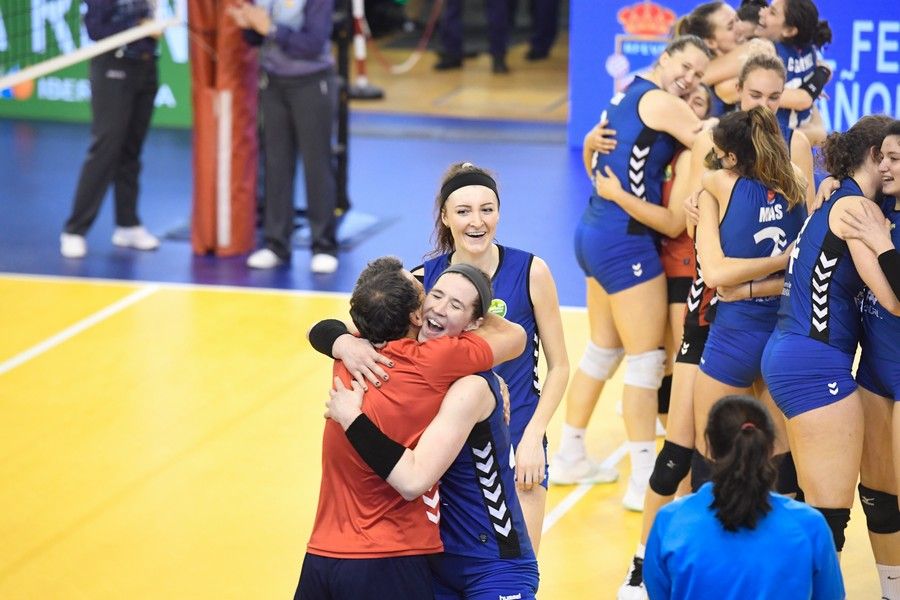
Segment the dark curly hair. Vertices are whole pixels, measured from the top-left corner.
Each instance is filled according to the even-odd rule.
[[[825,170],[834,177],[840,180],[851,176],[854,171],[864,163],[869,154],[873,152],[877,153],[884,139],[888,134],[888,129],[896,120],[884,115],[868,115],[863,117],[844,133],[834,132],[829,134],[822,147],[822,160]]]
[[[421,302],[420,290],[414,281],[404,270],[401,261],[394,257],[381,257],[369,263],[358,279],[350,298],[350,315],[362,337],[375,344],[403,338],[410,329],[410,315],[420,308]]]
[[[783,40],[795,46],[802,47],[811,44],[821,48],[832,41],[832,32],[827,21],[819,19],[818,9],[812,0],[785,0],[784,4],[785,20],[785,25],[797,28],[797,33],[791,38]]]

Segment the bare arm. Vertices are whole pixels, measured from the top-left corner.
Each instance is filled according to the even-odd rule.
[[[791,160],[801,175],[807,183],[806,188],[806,200],[807,214],[811,214],[815,206],[814,171],[812,149],[808,139],[804,133],[800,131],[794,131],[791,141],[790,150]]]
[[[561,402],[568,381],[570,368],[565,342],[556,286],[549,268],[542,259],[535,257],[530,270],[530,292],[540,339],[547,365],[547,372],[535,411],[525,429],[521,440],[516,450],[516,481],[520,489],[530,489],[543,481],[545,470],[543,439],[549,422]]]
[[[703,123],[683,100],[662,90],[657,89],[647,92],[641,99],[638,106],[639,114],[644,123],[652,129],[667,133],[674,137],[683,145],[690,148],[703,128]]]
[[[764,277],[774,272],[785,269],[789,255],[789,251],[775,257],[755,258],[735,258],[725,256],[722,250],[719,229],[721,217],[727,205],[723,207],[721,199],[729,197],[735,181],[722,171],[715,171],[704,177],[704,189],[699,198],[700,221],[696,233],[697,237],[698,259],[703,266],[703,276],[707,286],[712,287],[734,285]]]
[[[784,276],[774,276],[758,281],[751,281],[742,283],[735,286],[722,286],[715,289],[720,301],[727,302],[732,302],[757,297],[766,297],[777,296],[781,294],[784,286]]]
[[[702,177],[708,170],[705,164],[705,158],[713,146],[711,132],[703,132],[697,139],[691,149],[690,171],[686,189],[690,195],[686,197],[684,204],[687,221],[686,230],[689,236],[694,238],[696,225],[699,220],[698,203],[697,195],[702,189]]]
[[[671,201],[668,207],[659,206],[644,200],[624,190],[614,172],[607,166],[605,170],[605,175],[599,172],[595,176],[595,188],[598,195],[617,204],[627,213],[641,223],[669,237],[677,237],[684,229],[684,221],[683,206],[674,206]]]
[[[715,93],[721,100],[727,104],[737,104],[739,100],[738,83],[738,77],[733,77],[718,83],[714,86]]]
[[[756,38],[738,46],[726,54],[713,58],[706,70],[702,81],[708,85],[715,85],[728,79],[737,77],[747,59],[753,54],[760,53],[775,55],[775,47],[770,41]]]
[[[608,121],[605,110],[601,116],[600,122],[587,133],[583,141],[583,148],[582,155],[583,161],[588,177],[592,177],[593,171],[593,165],[595,153],[608,154],[614,150],[617,144],[616,136],[616,131],[612,129],[607,128]]]
[[[821,115],[817,107],[813,105],[810,119],[798,128],[803,132],[812,146],[819,146],[825,141],[827,134]]]
[[[425,430],[414,449],[407,448],[394,466],[386,480],[406,501],[414,500],[429,490],[449,467],[458,454],[475,424],[489,416],[494,407],[495,400],[486,381],[480,376],[467,376],[454,383],[448,391],[437,414]],[[338,422],[345,431],[361,413],[360,409],[363,396],[361,388],[354,382],[353,389],[346,389],[339,378],[335,378],[335,389],[331,391],[326,416]]]
[[[518,357],[525,349],[526,336],[523,328],[518,324],[509,321],[492,313],[488,313],[479,327],[471,331],[485,340],[491,348],[493,354],[495,366]]]

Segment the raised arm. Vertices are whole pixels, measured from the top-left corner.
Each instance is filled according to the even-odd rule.
[[[388,373],[380,366],[394,367],[393,361],[379,353],[369,341],[358,337],[352,333],[348,324],[336,319],[327,319],[317,322],[308,333],[308,339],[315,350],[334,359],[341,360],[353,378],[361,385],[363,389],[367,389],[366,380],[378,387],[389,378]]]
[[[727,53],[712,59],[705,72],[702,81],[708,85],[715,85],[721,82],[738,76],[746,60],[753,54],[762,53],[775,56],[775,47],[770,41],[756,38],[738,46]]]
[[[646,93],[639,103],[638,110],[640,116],[644,123],[652,129],[667,133],[674,137],[684,146],[691,147],[703,128],[704,123],[700,120],[684,100],[657,88]]]
[[[459,453],[475,424],[490,416],[496,401],[486,381],[479,375],[463,377],[450,387],[436,416],[424,431],[414,450],[404,447],[384,434],[360,409],[363,397],[362,388],[352,381],[352,389],[347,389],[339,378],[334,379],[335,389],[331,390],[326,416],[338,422],[344,430],[348,439],[365,462],[407,501],[414,500],[434,486]]]
[[[492,313],[488,313],[479,327],[471,332],[486,340],[492,351],[494,359],[494,366],[518,357],[524,351],[526,338],[524,329],[518,324],[509,321]]]
[[[790,154],[791,160],[795,167],[799,169],[799,173],[807,183],[806,188],[806,201],[807,213],[811,214],[815,206],[815,185],[814,180],[812,148],[806,135],[801,131],[794,131],[792,136],[790,148]]]

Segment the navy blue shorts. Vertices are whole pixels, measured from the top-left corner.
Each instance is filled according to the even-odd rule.
[[[321,556],[307,553],[302,566],[300,580],[294,596],[294,600],[385,600],[391,598],[400,598],[414,600],[434,600],[433,580],[427,558],[434,555],[425,555],[364,559],[341,559]]]
[[[855,391],[858,386],[851,373],[853,356],[825,343],[805,336],[777,330],[770,339],[763,354],[762,370],[765,381],[777,406],[789,418],[829,405],[842,399]]]
[[[900,402],[900,362],[887,360],[874,356],[874,352],[863,350],[856,376],[858,385],[880,396]]]
[[[444,553],[437,555],[430,555],[429,560],[434,578],[435,600],[497,600],[501,598],[528,600],[533,600],[537,592],[539,581],[537,561],[533,559],[484,559]]]
[[[704,350],[700,362],[700,370],[717,381],[739,388],[750,387],[760,374],[760,368],[762,353],[771,333],[763,331],[750,331],[730,328],[713,323],[710,327]]]
[[[656,245],[650,235],[638,235],[616,234],[604,229],[588,225],[581,221],[576,228],[575,237],[575,250],[577,262],[586,275],[597,280],[608,294],[616,293],[653,279],[664,272]]]

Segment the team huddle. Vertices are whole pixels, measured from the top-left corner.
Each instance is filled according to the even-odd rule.
[[[864,116],[846,132],[826,133],[814,104],[831,75],[819,52],[832,36],[811,0],[745,0],[737,11],[721,1],[702,4],[678,21],[674,38],[653,66],[612,99],[584,141],[584,162],[594,190],[574,235],[575,258],[585,275],[590,339],[571,380],[554,277],[539,256],[494,242],[500,209],[499,185],[490,173],[467,162],[453,165],[442,180],[435,207],[434,248],[423,265],[407,271],[396,258],[375,259],[360,275],[350,300],[353,334],[341,320],[322,321],[309,332],[312,346],[335,359],[324,437],[319,506],[295,598],[528,599],[538,594],[538,557],[547,486],[612,482],[619,474],[588,457],[583,437],[603,385],[624,362],[622,410],[632,468],[622,506],[643,513],[643,531],[617,598],[844,598],[839,560],[855,494],[859,493],[884,599],[900,600],[900,416],[892,410],[900,395],[900,163],[900,121],[881,115]],[[556,452],[548,459],[545,429],[565,394],[565,421]],[[814,148],[818,148],[824,179],[816,190]],[[656,453],[657,418],[665,423],[666,440]],[[540,351],[548,364],[543,382],[537,381]]]

